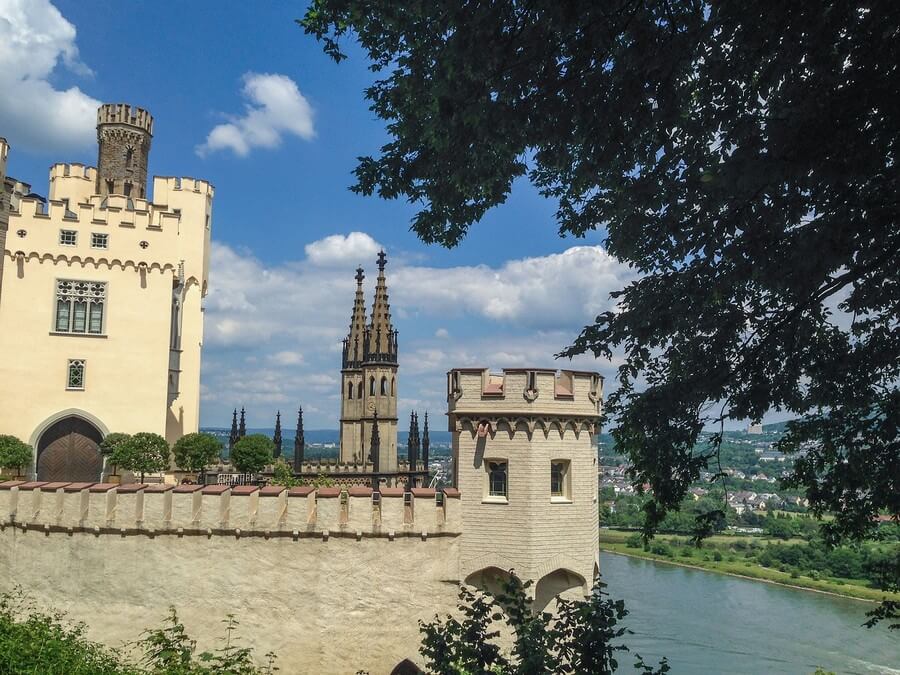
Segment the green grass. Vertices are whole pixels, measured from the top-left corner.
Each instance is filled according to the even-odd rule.
[[[605,536],[609,532],[604,530],[601,534],[601,550],[673,564],[695,567],[714,572],[734,575],[791,586],[832,593],[843,596],[872,601],[880,601],[886,598],[900,601],[900,593],[890,593],[866,586],[864,581],[856,580],[842,580],[843,584],[836,583],[836,580],[826,579],[816,580],[806,576],[792,577],[790,573],[764,567],[752,560],[743,559],[732,561],[725,560],[719,561],[704,559],[704,550],[696,551],[692,557],[684,557],[678,554],[670,556],[659,555],[639,549],[629,548],[622,542],[611,541]]]
[[[762,546],[768,543],[799,544],[806,543],[804,539],[796,537],[788,539],[781,539],[759,535],[739,534],[719,534],[708,537],[705,541],[715,545],[722,544],[729,546],[740,540],[748,542],[755,541]],[[600,542],[623,543],[630,537],[640,532],[633,530],[629,531],[625,530],[600,529]],[[668,542],[677,541],[683,541],[689,539],[689,535],[683,534],[679,535],[673,534],[658,534],[654,539]]]

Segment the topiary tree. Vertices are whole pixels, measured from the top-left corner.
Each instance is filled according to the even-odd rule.
[[[176,465],[182,470],[192,472],[200,472],[207,466],[217,460],[220,455],[222,447],[219,441],[213,436],[209,434],[194,432],[181,437],[173,446],[173,452]]]
[[[100,443],[99,447],[100,453],[106,457],[110,458],[109,463],[113,465],[112,474],[116,473],[116,464],[111,458],[117,447],[129,439],[131,435],[126,433],[114,432],[106,435]]]
[[[257,473],[273,460],[274,444],[271,439],[262,434],[252,434],[242,438],[235,444],[230,457],[231,462],[237,470],[243,473]]]
[[[114,449],[110,459],[115,464],[140,476],[140,481],[143,482],[145,474],[162,471],[169,467],[170,455],[169,445],[164,438],[157,434],[146,432],[140,432],[117,444]]]
[[[23,442],[19,439],[10,435],[0,435],[0,468],[12,468],[16,470],[18,476],[22,467],[31,463],[33,456],[33,450],[31,446]]]

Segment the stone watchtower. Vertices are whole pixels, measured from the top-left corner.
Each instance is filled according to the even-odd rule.
[[[542,610],[554,596],[566,591],[587,593],[599,569],[598,544],[598,459],[594,438],[599,429],[602,395],[602,378],[598,373],[531,369],[508,369],[497,375],[481,369],[458,369],[448,372],[448,411],[456,484],[460,491],[463,526],[460,553],[460,575],[466,582],[487,590],[496,590],[500,580],[512,569],[520,578],[534,580],[535,607]]]
[[[98,109],[97,132],[99,149],[96,184],[96,193],[102,196],[113,194],[145,199],[147,192],[147,168],[153,130],[153,117],[146,110],[125,104],[104,104]]]
[[[398,347],[397,332],[392,326],[385,274],[386,256],[382,250],[378,256],[378,274],[370,322],[367,326],[363,288],[364,271],[358,268],[356,276],[357,286],[349,333],[343,344],[342,367],[341,447],[340,458],[343,463],[372,465],[375,473],[396,472],[398,467],[397,448],[397,391]],[[378,433],[373,433],[376,424]]]

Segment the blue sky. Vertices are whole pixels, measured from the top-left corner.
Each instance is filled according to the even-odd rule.
[[[94,121],[97,102],[128,102],[149,109],[156,118],[149,173],[201,177],[216,185],[210,292],[206,302],[201,421],[205,426],[227,425],[232,406],[247,406],[249,426],[269,426],[276,412],[305,407],[308,428],[336,428],[338,420],[340,343],[349,322],[356,266],[362,263],[373,283],[376,251],[382,246],[389,254],[388,281],[395,324],[400,332],[400,415],[414,408],[440,414],[445,411],[444,372],[457,366],[553,366],[553,357],[599,312],[610,308],[609,294],[632,278],[631,272],[601,249],[601,232],[578,241],[558,237],[553,205],[521,180],[505,205],[494,210],[453,251],[422,244],[408,229],[414,209],[404,202],[362,197],[348,191],[357,156],[374,153],[387,139],[383,126],[369,110],[362,91],[374,78],[362,53],[350,44],[348,61],[335,65],[293,21],[304,12],[305,2],[93,2],[85,0],[0,0],[0,132],[12,145],[9,173],[45,193],[48,167],[54,161],[96,162]],[[575,366],[602,371],[610,385],[616,364],[584,357]]]

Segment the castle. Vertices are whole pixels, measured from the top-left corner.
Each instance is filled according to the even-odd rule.
[[[156,431],[170,442],[198,429],[200,360],[203,329],[201,303],[207,292],[213,185],[193,178],[154,177],[151,201],[147,193],[147,165],[155,121],[147,111],[120,103],[100,106],[97,117],[98,167],[58,163],[50,167],[48,200],[32,192],[30,186],[7,176],[9,145],[0,137],[0,320],[0,350],[5,356],[1,376],[6,394],[0,410],[0,432],[19,437],[35,449],[34,463],[27,472],[41,480],[98,481],[104,469],[98,444],[108,432]]]
[[[9,591],[13,580],[39,602],[62,609],[88,625],[88,636],[116,646],[135,638],[143,626],[158,624],[169,605],[206,649],[220,632],[220,620],[230,612],[240,620],[242,638],[259,653],[276,652],[283,673],[418,673],[418,621],[454,611],[460,583],[492,591],[511,572],[535,582],[530,590],[537,610],[547,607],[555,595],[585,595],[599,572],[597,454],[594,440],[602,406],[602,379],[596,372],[538,369],[452,369],[447,375],[447,420],[452,439],[453,486],[439,490],[427,486],[428,426],[420,439],[415,416],[405,463],[397,457],[398,334],[392,325],[382,252],[371,315],[367,319],[359,269],[349,333],[342,346],[341,463],[332,469],[338,485],[326,488],[243,485],[179,485],[100,482],[99,474],[57,477],[49,469],[84,455],[69,426],[44,438],[63,419],[93,424],[92,444],[108,430],[164,430],[170,440],[196,428],[195,381],[201,338],[199,303],[205,292],[212,187],[190,179],[154,179],[154,202],[147,202],[137,182],[144,174],[153,119],[135,108],[103,106],[98,123],[101,146],[99,169],[58,165],[52,168],[49,214],[24,185],[6,180],[14,206],[8,217],[17,245],[6,244],[0,317],[2,346],[31,341],[37,352],[3,368],[26,394],[0,415],[0,433],[29,434],[37,450],[35,479],[0,482],[0,591]],[[85,361],[80,388],[58,387],[58,360]],[[122,143],[146,143],[132,152],[103,151],[108,122]],[[78,250],[78,241],[105,233],[110,253]],[[294,455],[300,475],[315,470],[303,459],[302,425]],[[245,432],[235,413],[232,440]],[[88,393],[91,406],[66,397]],[[54,295],[51,309],[32,299]],[[45,468],[41,458],[52,450],[55,461]],[[64,243],[63,231],[75,232],[74,244]],[[28,366],[36,369],[35,384],[25,376]]]

